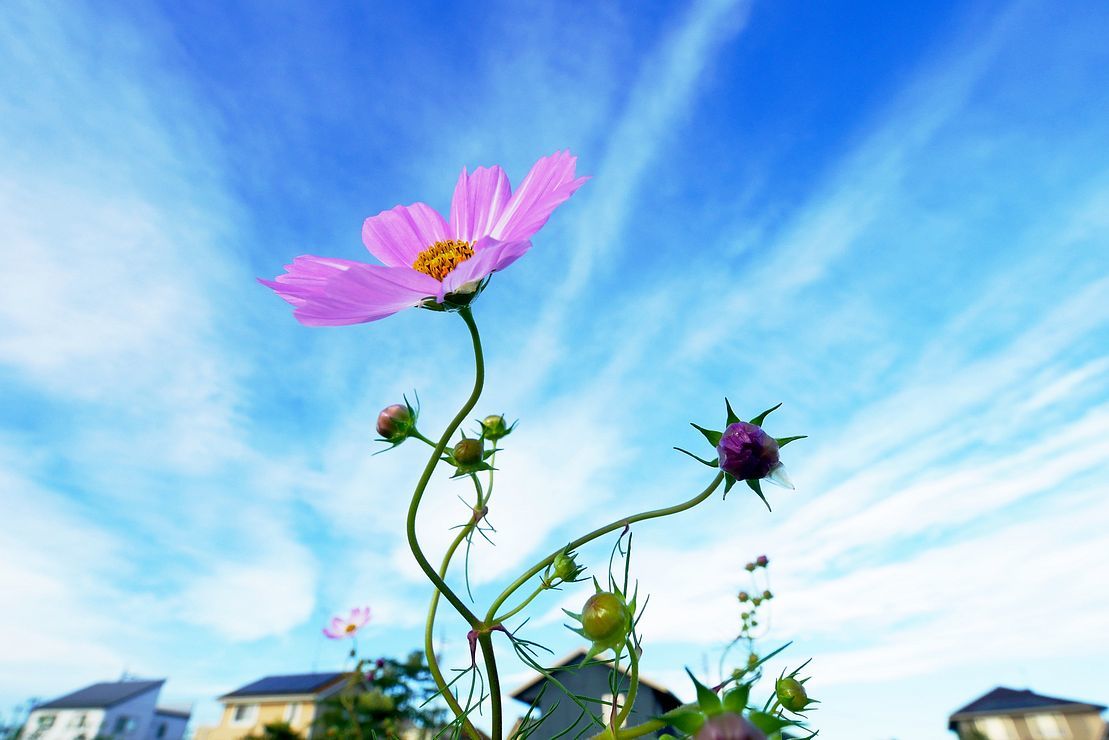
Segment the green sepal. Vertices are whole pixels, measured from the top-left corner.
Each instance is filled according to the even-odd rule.
[[[725,479],[724,498],[726,499],[727,494],[735,484],[736,478],[729,473],[725,473]]]
[[[751,686],[747,684],[740,684],[723,695],[723,705],[726,711],[740,714],[745,710],[749,697]]]
[[[764,712],[758,711],[754,711],[749,713],[749,720],[757,727],[765,733],[775,733],[786,727],[793,726],[798,723]]]
[[[712,468],[717,468],[719,463],[717,458],[710,461],[700,457],[689,451],[678,447],[674,447],[675,450],[687,455],[705,465]]]
[[[725,398],[726,406],[727,421],[727,425],[730,425],[739,422],[740,420],[738,416],[734,411],[730,405],[729,399]]]
[[[749,421],[751,423],[761,427],[767,416],[772,412],[779,408],[783,403],[778,403],[778,404],[766,410]]]
[[[477,472],[482,471],[495,470],[495,468],[484,461],[464,466],[454,463],[457,467],[456,471],[451,477],[452,479],[462,477]]]
[[[723,704],[719,696],[713,691],[699,682],[687,667],[686,672],[694,683],[696,688],[698,706],[705,715],[710,716],[720,714],[723,710]]]
[[[583,615],[579,613],[575,613],[570,611],[566,609],[562,609],[566,615],[579,622],[581,622],[583,618]]]
[[[691,422],[691,425],[705,436],[705,437],[711,446],[716,447],[719,443],[723,433],[713,430],[707,429]]]
[[[803,439],[808,437],[808,435],[799,435],[790,437],[776,438],[775,440],[780,448],[785,446],[790,443],[797,440]]]
[[[761,484],[759,479],[747,479],[745,482],[759,497],[767,507],[768,511],[772,511],[772,510],[761,488]]]
[[[692,735],[699,731],[705,721],[704,715],[693,709],[680,707],[660,716],[659,719],[683,733]]]

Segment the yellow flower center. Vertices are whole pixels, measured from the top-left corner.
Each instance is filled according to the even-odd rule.
[[[472,257],[474,253],[470,242],[458,241],[452,239],[435,243],[420,252],[411,266],[416,270],[441,281],[460,263]]]
[[[345,626],[345,632],[349,634],[355,632],[357,629],[357,625],[350,623]]]

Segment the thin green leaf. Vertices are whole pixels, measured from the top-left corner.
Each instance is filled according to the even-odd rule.
[[[808,434],[788,437],[778,438],[775,440],[780,448],[785,446],[790,443],[797,440],[808,438]]]
[[[723,705],[719,696],[713,691],[699,682],[687,667],[686,672],[694,683],[696,688],[698,706],[705,714],[710,716],[718,714],[723,711]]]
[[[673,449],[685,454],[705,465],[712,468],[718,467],[718,459],[714,459],[710,461],[700,457],[689,451],[675,446]]]
[[[736,415],[730,404],[730,402],[726,397],[725,400],[726,404],[727,424],[730,425],[736,423],[740,421],[739,417]]]
[[[711,446],[716,447],[719,443],[723,433],[713,430],[707,429],[691,422],[691,425],[705,436],[705,437]]]
[[[750,423],[754,424],[761,427],[767,416],[772,412],[779,408],[783,403],[778,403],[778,404],[766,410],[757,416],[751,419]]]
[[[757,479],[747,479],[745,482],[759,497],[767,507],[768,511],[772,511],[772,510],[761,488],[761,482]]]

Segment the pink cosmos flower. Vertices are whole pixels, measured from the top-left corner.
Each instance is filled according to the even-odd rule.
[[[353,637],[359,629],[366,625],[370,620],[370,607],[361,607],[357,607],[352,609],[347,620],[337,616],[332,619],[329,626],[324,628],[323,633],[330,639],[342,639]]]
[[[539,159],[513,193],[505,172],[498,166],[477,168],[471,175],[463,168],[452,197],[449,221],[424,202],[399,206],[367,219],[362,230],[364,245],[383,265],[308,255],[296,257],[283,274],[262,282],[295,307],[294,316],[305,326],[347,325],[378,320],[405,308],[445,303],[447,296],[458,296],[463,303],[494,272],[506,268],[531,248],[530,238],[545,224],[555,208],[565,201],[589,178],[575,177],[576,159],[567,150]]]

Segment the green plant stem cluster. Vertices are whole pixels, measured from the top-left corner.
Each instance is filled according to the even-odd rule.
[[[492,488],[492,469],[488,488],[484,493],[478,477],[472,474],[477,494],[473,518],[463,525],[448,548],[438,569],[434,568],[423,551],[416,533],[416,518],[426,489],[453,436],[475,407],[483,391],[485,370],[480,336],[470,308],[466,306],[457,310],[471,334],[475,361],[475,381],[470,395],[436,442],[417,436],[433,448],[411,498],[406,525],[408,543],[415,559],[435,588],[430,604],[425,625],[424,645],[430,672],[442,696],[461,725],[462,731],[475,740],[479,740],[480,735],[451,689],[439,666],[433,649],[432,636],[440,599],[444,598],[470,626],[483,660],[491,709],[492,737],[496,740],[503,738],[503,724],[500,685],[492,638],[493,631],[503,630],[502,623],[522,610],[545,589],[543,584],[514,607],[502,612],[502,607],[517,591],[550,566],[560,555],[637,522],[673,515],[690,509],[709,498],[724,481],[724,473],[718,472],[705,489],[685,502],[624,517],[597,528],[543,558],[510,583],[493,601],[482,618],[475,614],[445,580],[451,563],[459,548],[478,529],[487,509]],[[631,685],[624,706],[612,717],[608,731],[618,738],[634,738],[663,727],[656,719],[632,728],[620,729],[631,710],[638,682],[638,653],[629,643]]]

